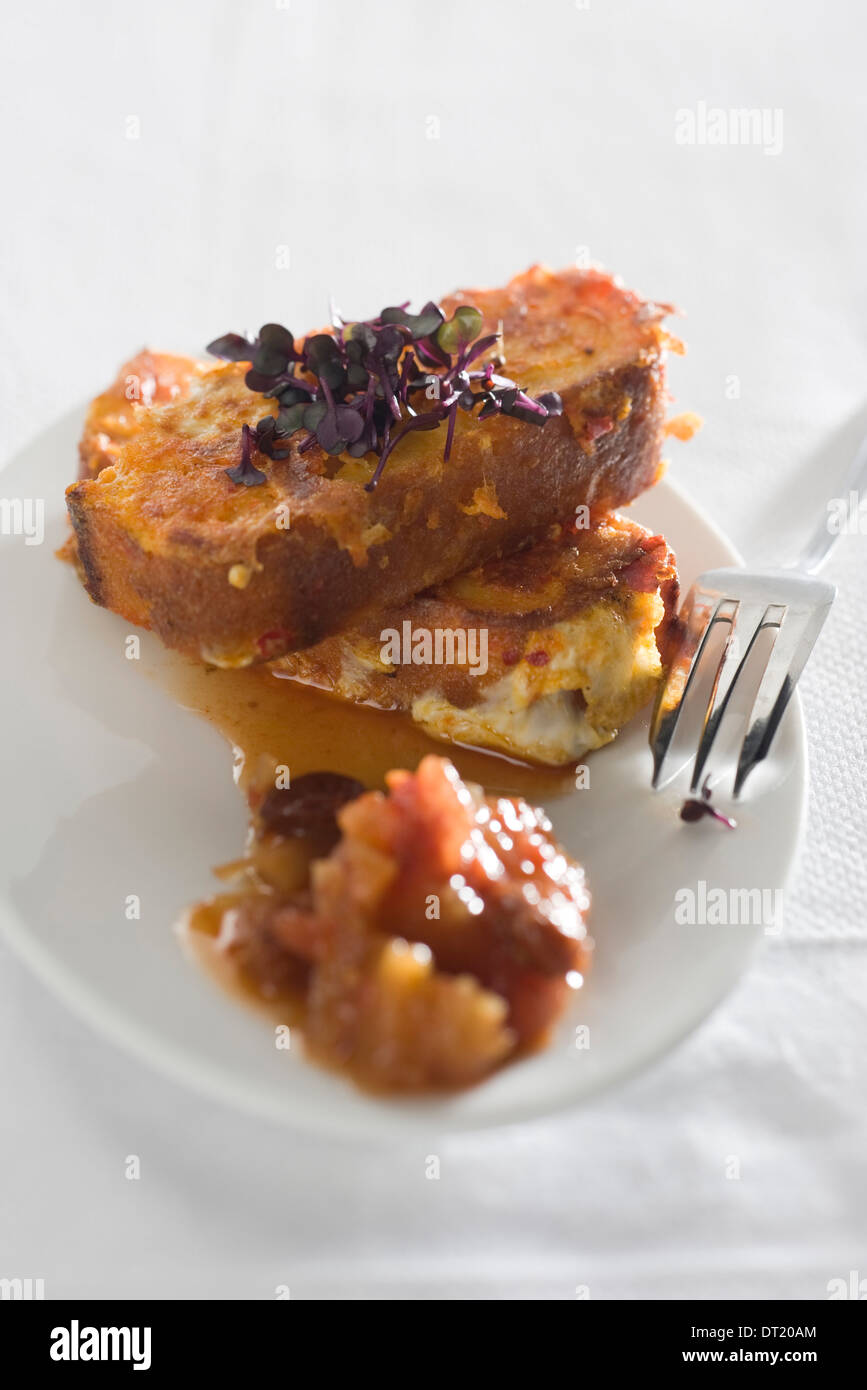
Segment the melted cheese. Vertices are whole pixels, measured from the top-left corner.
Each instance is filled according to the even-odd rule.
[[[450,741],[497,748],[524,758],[553,765],[568,763],[609,742],[652,696],[662,669],[653,630],[663,616],[663,604],[658,595],[635,595],[633,601],[635,622],[628,622],[616,608],[602,603],[577,619],[557,624],[552,631],[559,638],[557,655],[546,667],[538,668],[521,663],[486,691],[484,699],[469,708],[457,708],[433,688],[413,702],[411,716],[432,736]],[[575,691],[584,695],[584,709],[574,697]]]

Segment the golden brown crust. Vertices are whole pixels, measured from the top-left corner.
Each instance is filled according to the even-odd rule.
[[[442,432],[416,433],[400,444],[374,494],[363,489],[373,470],[372,460],[331,459],[317,448],[266,464],[267,483],[253,489],[234,485],[225,473],[238,459],[241,426],[260,419],[271,404],[246,389],[243,365],[229,364],[203,372],[191,362],[187,397],[159,408],[136,407],[135,429],[99,473],[70,487],[67,498],[88,590],[94,600],[159,633],[166,644],[223,664],[240,664],[308,646],[344,626],[368,606],[393,603],[544,534],[550,524],[584,503],[604,511],[625,503],[657,480],[664,411],[662,314],[598,272],[568,270],[559,274],[535,268],[498,291],[466,292],[484,311],[489,330],[503,320],[508,372],[530,390],[555,389],[563,395],[564,413],[540,429],[511,418],[458,422],[451,460],[444,465]]]
[[[164,405],[185,396],[199,367],[191,358],[155,353],[145,349],[123,365],[111,386],[91,403],[79,447],[79,478],[94,477],[103,469],[116,461],[124,444],[138,431],[140,421],[139,406]]]
[[[595,518],[586,530],[569,525],[553,527],[551,536],[528,548],[470,571],[404,603],[368,613],[350,628],[307,649],[284,656],[274,663],[275,671],[345,697],[351,684],[356,687],[353,697],[386,709],[412,710],[413,702],[435,685],[438,695],[459,709],[476,704],[509,673],[521,665],[527,678],[544,687],[547,665],[557,656],[565,636],[557,629],[591,607],[612,606],[628,622],[634,595],[660,593],[665,612],[657,631],[657,644],[663,646],[677,607],[678,584],[675,557],[664,539],[625,517],[609,514]],[[389,664],[381,660],[385,631],[403,632],[408,623],[408,632],[485,632],[486,670],[475,672],[470,664],[439,664],[433,674],[430,664]]]

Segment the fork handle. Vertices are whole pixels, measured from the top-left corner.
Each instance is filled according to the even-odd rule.
[[[816,573],[824,563],[834,545],[839,537],[840,531],[832,531],[830,527],[831,513],[826,511],[825,515],[820,519],[796,562],[796,568],[810,574]],[[862,492],[867,485],[867,436],[860,446],[841,486],[844,504],[848,508],[852,493],[856,494],[859,506]]]

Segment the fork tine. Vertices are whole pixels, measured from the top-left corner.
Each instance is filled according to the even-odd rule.
[[[779,640],[775,644],[751,712],[749,726],[742,743],[734,783],[734,797],[739,796],[747,777],[756,765],[766,757],[788,703],[833,602],[833,593],[826,603],[816,605],[807,612],[789,612]]]
[[[712,690],[706,703],[705,718],[716,696],[721,671],[726,661],[738,607],[737,600],[720,600],[699,590],[692,590],[689,595],[683,617],[684,629],[680,644],[658,694],[652,722],[650,738],[654,763],[652,786],[656,788],[663,784],[663,772],[675,735],[686,711],[693,712],[698,693],[712,676]],[[720,629],[724,625],[728,626],[722,651],[718,652]]]
[[[694,792],[698,787],[721,726],[733,698],[743,690],[747,670],[755,665],[755,658],[759,643],[764,633],[771,634],[771,649],[775,645],[778,632],[786,613],[785,605],[768,605],[754,624],[742,658],[735,668],[721,698],[717,700],[715,706],[708,708],[708,715],[695,758],[690,789]],[[752,700],[743,714],[746,720],[753,705]],[[738,627],[743,619],[742,609],[738,614]],[[772,649],[767,659],[772,657]]]

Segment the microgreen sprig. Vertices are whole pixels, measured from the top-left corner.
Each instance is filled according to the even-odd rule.
[[[500,413],[540,426],[563,411],[561,397],[551,390],[534,399],[501,373],[500,334],[480,335],[484,319],[476,307],[461,304],[450,319],[431,301],[416,315],[408,311],[407,304],[385,308],[376,319],[348,324],[333,314],[334,333],[310,335],[298,348],[290,331],[275,322],[264,325],[254,340],[231,332],[209,344],[207,352],[227,360],[250,363],[245,379],[248,389],[278,401],[278,413],[259,420],[254,433],[244,426],[241,462],[227,471],[232,481],[252,487],[267,476],[252,463],[252,445],[274,460],[288,457],[290,437],[303,430],[299,453],[317,444],[330,455],[374,456],[378,462],[366,489],[374,491],[393,451],[409,433],[447,425],[444,459],[450,459],[458,411],[470,413],[477,408],[480,421]]]

